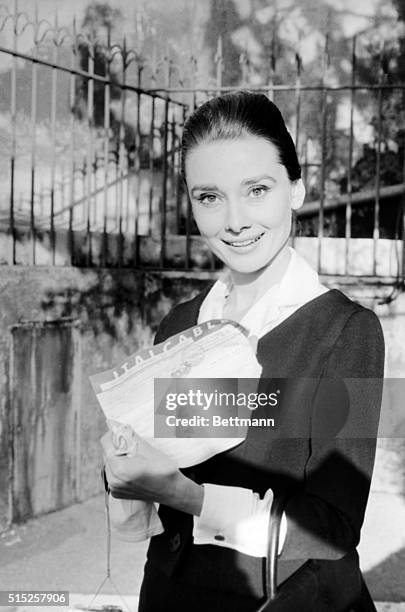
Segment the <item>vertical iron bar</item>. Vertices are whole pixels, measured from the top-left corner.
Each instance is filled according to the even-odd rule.
[[[403,140],[403,182],[404,190],[402,196],[402,254],[401,281],[402,289],[405,289],[405,133],[404,131]],[[405,89],[402,89],[402,107],[405,108]]]
[[[223,53],[222,36],[219,36],[218,38],[216,56],[215,54],[216,70],[216,77],[217,95],[220,95],[221,91],[222,84],[223,62]]]
[[[296,112],[295,135],[295,146],[298,152],[300,143],[299,140],[300,121],[301,107],[301,75],[302,61],[301,57],[298,52],[295,57],[296,59],[296,65],[297,69],[296,74],[296,96],[295,100],[296,106]]]
[[[188,191],[183,182],[182,199],[182,209],[186,208],[185,209],[185,235],[186,233],[185,248],[186,251],[185,256],[185,266],[186,270],[189,270],[191,265],[191,223],[192,213],[190,200],[188,195]],[[185,123],[187,115],[187,109],[185,105],[183,108],[183,127]],[[182,175],[182,182],[185,178]],[[186,206],[184,208],[184,198]]]
[[[173,225],[177,234],[178,234],[177,217],[178,213],[177,212],[176,204],[177,200],[176,195],[176,190],[177,184],[175,180],[175,138],[174,107],[172,104],[171,109],[171,119],[169,119],[170,148],[169,155],[170,162],[169,171],[170,181],[169,179],[170,189],[170,200],[173,218]],[[175,210],[172,210],[174,206]]]
[[[114,224],[113,228],[114,232],[117,232],[119,225],[119,141],[118,143],[118,147],[115,153],[114,159],[115,169],[115,189]],[[117,261],[112,262],[116,265]]]
[[[148,233],[151,237],[152,233],[153,205],[154,187],[154,136],[155,114],[155,97],[152,97],[151,104],[151,118],[149,140],[149,208],[148,229]]]
[[[175,149],[176,145],[175,122],[175,110],[172,104],[171,113],[171,121],[169,121],[170,131],[170,172],[172,180],[171,183],[171,196],[175,198],[175,183],[174,179],[175,169]]]
[[[275,47],[277,26],[276,23],[276,17],[274,16],[272,20],[271,37],[271,49],[270,58],[269,75],[267,91],[268,89],[268,96],[271,101],[274,101],[274,79],[276,68],[276,56]]]
[[[74,262],[74,238],[73,227],[74,209],[75,187],[75,132],[76,126],[74,109],[75,103],[75,92],[76,78],[73,72],[70,76],[70,90],[69,94],[70,98],[70,130],[71,134],[70,149],[70,182],[69,205],[68,247],[71,266]],[[70,57],[70,65],[73,70],[76,66],[77,45],[76,30],[76,22],[74,17],[73,22],[73,40]]]
[[[307,187],[308,181],[308,164],[309,166],[308,157],[308,137],[306,137],[304,149],[304,183]]]
[[[182,198],[181,194],[182,190],[181,174],[180,167],[180,138],[176,133],[175,139],[176,155],[174,169],[175,193],[176,220],[176,231],[179,236],[182,230]]]
[[[104,83],[104,128],[103,151],[103,231],[102,242],[101,263],[102,267],[106,267],[108,258],[108,234],[107,227],[108,205],[108,191],[109,169],[109,148],[110,126],[110,87],[109,83]],[[110,56],[111,42],[111,29],[109,26],[107,37],[107,48],[104,60],[105,73],[108,80],[110,78],[110,64],[111,60]]]
[[[298,51],[295,56],[296,64],[296,94],[295,98],[296,108],[295,136],[295,146],[298,154],[299,148],[300,112],[301,108],[301,57]],[[292,217],[292,246],[294,246],[297,229],[296,217],[295,213]]]
[[[94,73],[95,43],[91,42],[88,47],[88,51],[89,55],[88,60],[87,100],[87,121],[89,132],[87,152],[87,159],[86,163],[87,179],[86,184],[87,188],[86,209],[86,235],[87,245],[86,262],[88,267],[92,266],[91,213],[92,191],[92,175],[94,143],[93,142],[94,108],[94,80],[91,78]]]
[[[11,77],[11,96],[10,103],[11,125],[11,138],[10,181],[10,195],[9,218],[9,233],[11,240],[11,247],[9,251],[8,262],[11,266],[16,263],[16,239],[15,216],[15,173],[16,151],[16,85],[17,63],[17,55],[12,56]],[[18,1],[14,0],[13,40],[13,46],[14,52],[17,52],[17,30],[18,8]]]
[[[168,163],[168,131],[169,109],[170,98],[168,94],[166,94],[164,105],[164,119],[163,142],[163,146],[162,150],[163,158],[162,187],[162,191],[160,211],[161,217],[161,240],[160,263],[161,268],[164,268],[166,259],[166,226],[167,196]],[[168,46],[166,52],[166,88],[169,89],[171,84],[171,65]]]
[[[376,275],[377,267],[377,254],[379,235],[379,223],[380,201],[380,182],[381,160],[381,143],[382,121],[382,114],[383,92],[382,87],[384,79],[383,66],[383,47],[379,57],[380,63],[378,77],[379,82],[377,112],[377,139],[376,156],[375,179],[375,198],[374,213],[373,236],[373,275]]]
[[[118,193],[119,197],[118,206],[118,266],[122,268],[123,260],[123,192],[124,170],[123,166],[125,155],[125,118],[126,96],[126,88],[125,90],[127,71],[127,51],[126,38],[124,36],[122,50],[122,82],[124,86],[121,91],[121,111],[119,133],[119,143],[118,158],[119,178]]]
[[[189,107],[192,113],[195,109],[197,104],[196,96],[197,74],[197,60],[193,57],[191,57],[190,64],[190,80],[191,90],[190,94]]]
[[[56,107],[57,85],[57,69],[52,67],[51,98],[51,149],[52,153],[51,158],[51,190],[50,227],[51,251],[52,265],[55,265],[55,259],[56,241],[54,220],[55,214],[55,185],[56,163]],[[54,40],[53,59],[54,64],[57,64],[58,58],[58,52],[57,39]],[[56,32],[58,25],[56,17],[55,30]]]
[[[97,145],[96,145],[94,154],[92,167],[93,183],[92,187],[93,191],[92,209],[93,211],[92,217],[93,223],[93,228],[95,232],[99,232],[98,215],[98,209],[97,205],[98,195],[98,165],[99,159],[98,161]]]
[[[168,162],[167,158],[168,146],[168,127],[169,105],[169,98],[167,94],[164,109],[164,122],[163,145],[163,168],[162,187],[161,208],[160,212],[161,216],[161,240],[160,263],[161,268],[164,268],[166,256],[166,220],[167,198],[167,166]]]
[[[129,233],[130,229],[131,203],[130,204],[131,189],[131,185],[132,165],[134,165],[138,152],[136,144],[134,148],[133,156],[131,159],[131,152],[129,148],[129,141],[126,148],[126,163],[125,167],[126,171],[126,176],[124,193],[125,197],[124,214],[124,237]],[[133,141],[136,143],[136,135]],[[134,213],[134,220],[136,216]],[[137,95],[138,98],[138,92]]]
[[[249,61],[247,53],[247,51],[240,53],[239,60],[239,64],[241,68],[242,75],[241,80],[242,78],[242,86],[243,88],[247,88],[249,83]]]
[[[137,266],[139,262],[139,217],[141,201],[141,147],[142,143],[141,132],[141,95],[138,91],[137,96],[137,116],[136,125],[135,146],[134,169],[134,174],[136,182],[135,204],[134,217],[134,245],[133,256],[134,266]],[[141,88],[142,84],[142,66],[138,66],[138,87]],[[131,184],[128,181],[128,190]]]
[[[65,172],[64,163],[62,159],[60,170],[60,198],[59,227],[64,229],[65,213],[64,211],[65,207]]]
[[[327,104],[326,97],[326,91],[324,88],[321,93],[322,97],[321,117],[322,122],[321,129],[321,156],[320,179],[320,196],[318,216],[318,256],[317,260],[318,272],[322,273],[322,243],[324,231],[324,213],[325,191],[326,170],[325,166],[326,162],[326,108]]]
[[[177,233],[180,234],[182,230],[182,216],[183,212],[182,201],[182,186],[181,163],[181,133],[179,129],[180,125],[178,118],[180,113],[180,109],[177,109],[176,116],[177,114],[177,123],[175,123],[175,146],[176,150],[175,167],[174,171],[175,175],[176,187],[175,194],[176,192],[177,229]]]
[[[348,168],[347,181],[347,192],[348,198],[345,211],[346,215],[345,220],[345,274],[348,274],[349,270],[349,254],[351,234],[352,204],[352,176],[353,154],[354,136],[353,132],[354,128],[354,116],[355,94],[356,70],[356,37],[354,34],[352,41],[352,60],[351,83],[350,106],[349,148]]]
[[[324,214],[325,192],[326,170],[326,162],[327,118],[327,90],[325,82],[327,67],[328,69],[328,57],[329,35],[327,34],[325,38],[324,57],[324,62],[322,78],[321,101],[321,169],[320,176],[320,203],[318,217],[318,272],[322,273],[322,243],[324,231]]]
[[[35,60],[38,56],[38,14],[36,5],[35,10],[34,41],[33,60],[31,66],[31,154],[30,199],[30,265],[35,265],[36,261],[36,241],[35,218],[35,180],[36,158],[36,134],[37,112],[37,65]]]
[[[98,148],[97,137],[96,137],[93,156],[92,167],[92,203],[91,201],[92,209],[91,215],[92,223],[92,231],[97,233],[100,227],[98,221],[98,192],[97,194],[98,186],[98,178],[97,174],[98,170]]]
[[[184,182],[185,178],[182,172],[182,155],[181,146],[179,146],[179,168],[180,194],[181,210],[185,212],[185,222],[186,244],[186,250],[184,263],[186,270],[190,270],[191,256],[190,223],[192,214],[187,189]],[[183,106],[182,128],[183,128],[187,118],[187,107]],[[184,199],[185,200],[185,206],[184,207]]]
[[[187,190],[185,190],[186,206],[186,253],[185,266],[186,270],[190,270],[191,266],[191,248],[192,244],[191,243],[192,240],[191,235],[191,229],[192,211],[190,198]]]
[[[83,156],[82,163],[80,171],[81,179],[81,189],[82,201],[83,203],[81,207],[81,225],[86,231],[87,204],[87,197],[86,193],[87,185],[87,161],[86,156]]]

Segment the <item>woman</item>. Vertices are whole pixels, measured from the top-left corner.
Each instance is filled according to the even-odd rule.
[[[316,576],[313,610],[350,610],[360,595],[361,577],[356,553],[372,475],[383,371],[384,345],[380,324],[373,312],[351,301],[338,290],[327,290],[307,263],[289,245],[293,212],[303,204],[305,192],[295,148],[279,110],[265,95],[239,91],[210,100],[195,111],[185,125],[182,144],[183,170],[196,224],[211,251],[224,263],[229,273],[190,301],[177,305],[162,322],[155,338],[157,343],[199,322],[222,317],[239,322],[258,338],[257,358],[263,368],[260,386],[264,391],[273,379],[288,381],[280,428],[273,434],[265,428],[250,428],[244,443],[195,467],[181,471],[163,455],[141,443],[136,458],[112,457],[107,461],[106,472],[112,495],[160,502],[159,513],[165,532],[151,539],[140,598],[141,612],[172,610],[256,610],[266,597],[264,582],[265,520],[275,495],[286,499],[279,559],[279,581],[285,589],[304,568]],[[357,379],[349,388],[341,383],[344,378]],[[109,442],[104,442],[105,455],[109,455]]]

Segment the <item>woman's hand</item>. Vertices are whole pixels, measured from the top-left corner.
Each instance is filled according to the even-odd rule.
[[[202,485],[197,484],[182,474],[172,459],[146,442],[143,438],[135,435],[137,443],[135,452],[129,455],[117,455],[117,450],[114,445],[111,432],[107,432],[100,440],[103,450],[106,476],[112,496],[124,499],[138,499],[153,502],[158,502],[189,513],[199,515],[201,510],[204,492]]]

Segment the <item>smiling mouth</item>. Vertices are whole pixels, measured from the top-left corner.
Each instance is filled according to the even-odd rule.
[[[233,241],[229,241],[223,240],[224,243],[230,246],[235,247],[245,247],[255,243],[261,239],[261,238],[265,233],[266,232],[262,232],[262,233],[255,237],[241,241],[242,240]]]

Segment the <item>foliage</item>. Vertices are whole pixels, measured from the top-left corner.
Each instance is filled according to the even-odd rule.
[[[122,19],[122,13],[117,9],[112,9],[108,3],[94,2],[88,6],[82,24],[82,31],[86,34],[86,38],[79,38],[78,50],[80,67],[83,71],[88,72],[91,57],[94,61],[93,68],[94,73],[101,76],[108,76],[114,84],[119,82],[119,70],[116,63],[110,61],[109,52],[109,43],[112,30],[117,27]],[[105,101],[105,88],[102,82],[94,81],[93,115],[92,119],[93,125],[99,127],[104,125]],[[75,104],[73,111],[79,119],[86,118],[88,111],[88,80],[84,78],[77,78]],[[119,87],[112,85],[110,89],[110,96],[112,100],[121,98],[121,91]],[[110,119],[114,124],[114,117],[110,115]]]
[[[239,62],[242,54],[246,55],[249,68],[247,85],[295,85],[300,78],[301,85],[350,85],[353,68],[351,60],[353,40],[345,34],[343,16],[338,5],[325,2],[315,4],[310,0],[304,0],[297,5],[286,2],[270,6],[267,0],[253,0],[242,3],[236,0],[221,3],[211,0],[211,16],[207,26],[207,43],[211,48],[211,58],[214,58],[217,37],[221,35],[223,40],[225,69],[224,78],[226,85],[243,84]],[[380,152],[380,185],[400,184],[403,180],[404,118],[404,94],[399,89],[383,91],[380,98],[377,90],[370,90],[365,94],[356,92],[354,97],[355,119],[368,129],[358,127],[354,132],[352,167],[352,187],[354,191],[373,187],[375,179],[377,148]],[[299,122],[300,152],[302,158],[305,142],[310,142],[312,153],[308,161],[314,166],[324,161],[327,180],[327,192],[338,193],[347,189],[349,154],[349,126],[350,90],[345,95],[334,91],[328,95],[326,112],[320,90],[301,93]],[[404,34],[405,6],[403,0],[393,0],[391,7],[377,6],[374,18],[357,38],[355,73],[356,83],[373,86],[379,83],[392,84],[405,81],[405,38]],[[297,99],[294,92],[275,92],[275,101],[280,107],[292,133],[296,137],[297,113]],[[320,173],[308,186],[311,199],[319,198],[321,185]],[[367,143],[365,133],[370,135]]]

